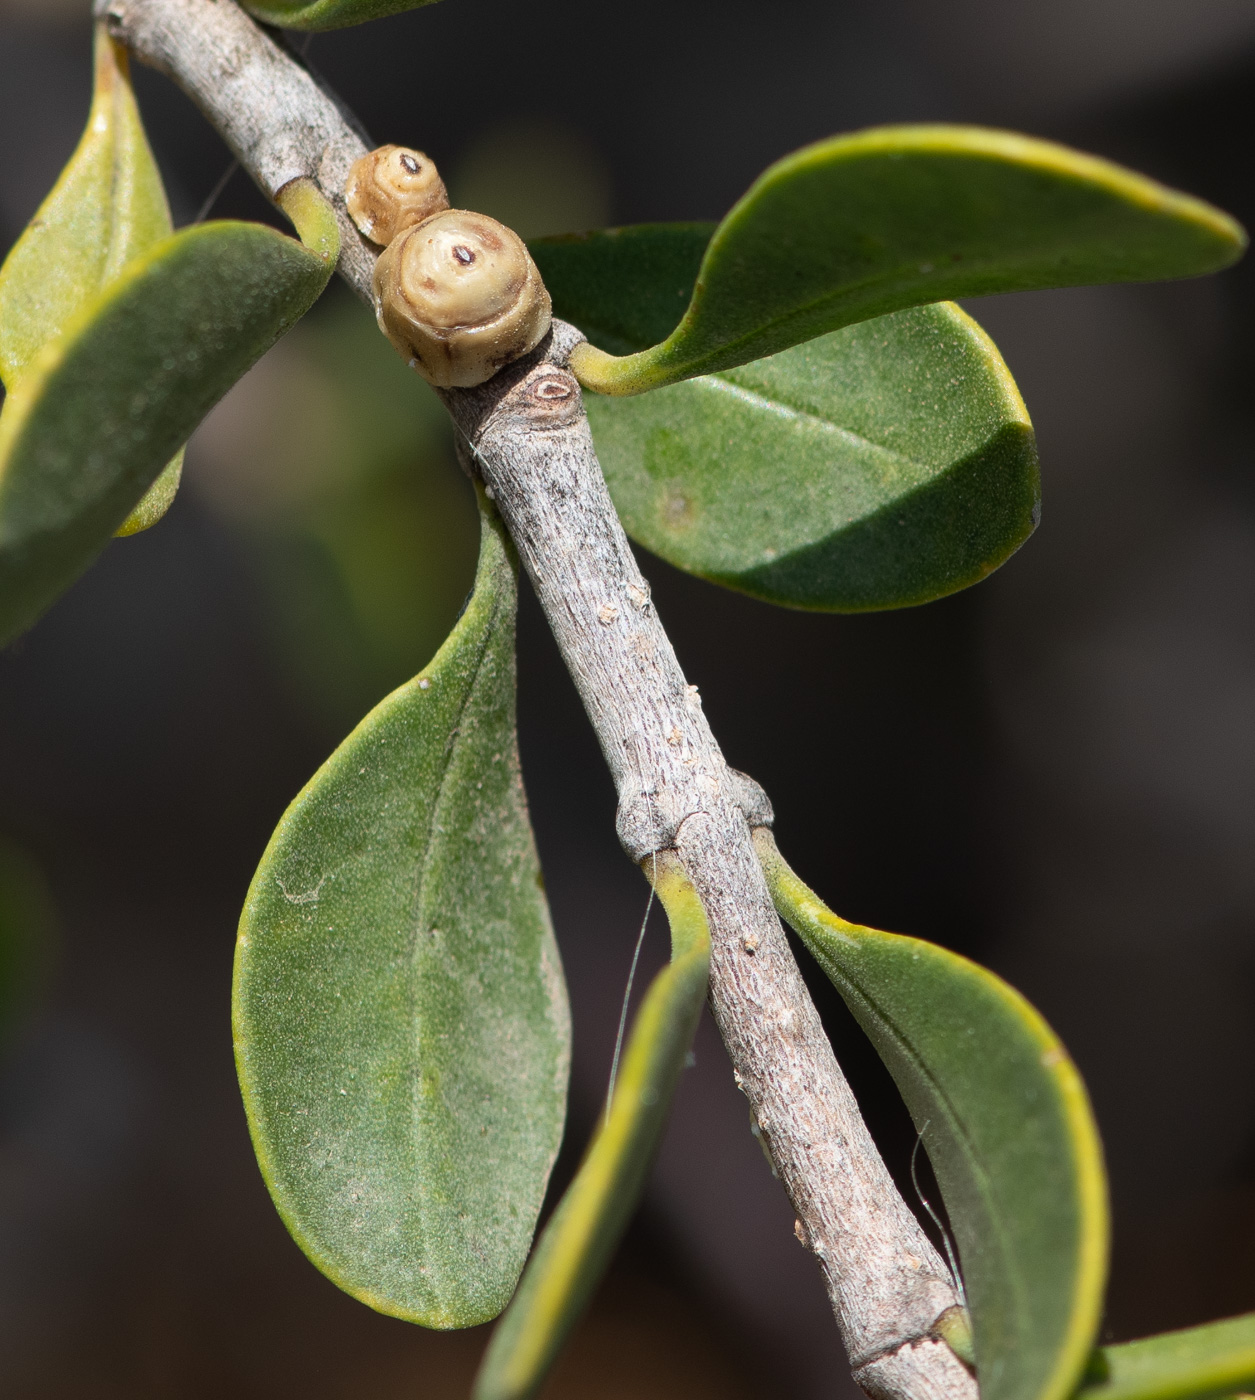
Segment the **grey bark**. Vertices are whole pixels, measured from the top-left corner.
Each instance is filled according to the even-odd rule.
[[[712,936],[711,1003],[741,1087],[798,1217],[798,1235],[820,1264],[857,1381],[878,1400],[976,1400],[976,1383],[946,1345],[929,1335],[936,1318],[959,1301],[947,1270],[897,1191],[868,1133],[786,942],[752,845],[749,824],[770,822],[770,807],[758,786],[726,766],[694,687],[688,686],[613,507],[595,453],[578,385],[565,363],[581,334],[557,321],[539,349],[480,388],[442,394],[471,458],[510,530],[597,734],[620,797],[618,828],[623,847],[637,862],[660,848],[676,848],[708,911]],[[230,0],[97,0],[96,11],[140,58],[170,75],[201,108],[251,175],[272,200],[293,178],[314,178],[340,214],[345,243],[339,272],[367,301],[376,250],[360,237],[344,212],[343,187],[349,165],[366,147],[339,106],[290,55]]]

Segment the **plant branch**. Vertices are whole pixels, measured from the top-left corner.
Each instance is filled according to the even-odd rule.
[[[870,1138],[787,944],[750,839],[750,824],[770,821],[770,808],[757,785],[728,768],[705,718],[696,689],[687,685],[606,489],[568,357],[582,336],[559,321],[539,349],[480,388],[441,395],[510,531],[598,736],[620,796],[618,835],[636,862],[661,849],[676,849],[706,908],[712,933],[711,1002],[738,1079],[798,1216],[798,1236],[819,1260],[857,1380],[876,1400],[975,1400],[975,1381],[931,1328],[958,1300],[946,1268],[900,1196]],[[366,148],[341,106],[271,37],[229,0],[96,0],[113,33],[142,59],[170,75],[198,105],[271,200],[294,178],[312,177],[337,208],[345,237],[340,274],[368,301],[375,251],[346,219],[342,192],[349,166]]]

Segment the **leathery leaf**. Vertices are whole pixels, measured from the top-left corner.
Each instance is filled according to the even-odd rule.
[[[435,0],[243,0],[244,8],[261,21],[284,28],[303,31],[321,31],[348,27],[421,7]]]
[[[1101,1348],[1092,1357],[1085,1381],[1076,1400],[1206,1400],[1255,1390],[1255,1313]]]
[[[1085,1370],[1100,1322],[1109,1236],[1106,1188],[1100,1143],[1082,1080],[1057,1037],[1026,999],[989,971],[949,951],[920,940],[853,925],[833,914],[788,868],[767,829],[758,829],[754,837],[777,909],[821,964],[895,1078],[930,1156],[956,1239],[962,1265],[982,1400],[1063,1400],[1074,1392]]]
[[[706,918],[698,897],[674,852],[661,852],[642,863],[667,912],[671,930],[672,961],[653,981],[635,1017],[608,1109],[577,1174],[543,1232],[514,1299],[493,1334],[474,1388],[472,1400],[526,1400],[537,1392],[563,1344],[588,1303],[639,1200],[701,1010],[708,980],[710,943]]]
[[[769,167],[721,222],[706,249],[691,300],[678,325],[659,343],[621,359],[584,345],[572,356],[572,368],[585,386],[606,394],[631,394],[749,362],[858,321],[945,299],[1077,284],[1186,277],[1214,271],[1236,260],[1246,243],[1240,226],[1215,208],[1114,165],[1051,143],[974,126],[888,126],[834,137],[799,150]]]
[[[103,23],[96,26],[93,98],[86,128],[75,152],[51,192],[0,268],[0,378],[11,391],[40,349],[63,332],[71,318],[133,259],[170,234],[173,228],[161,178],[146,137],[130,82],[127,51],[110,39]],[[150,527],[164,515],[177,492],[182,466],[182,450],[118,532],[126,536]]]
[[[63,332],[76,312],[135,257],[170,234],[172,226],[161,180],[141,123],[130,82],[127,53],[110,39],[102,23],[96,30],[93,98],[84,135],[56,184],[0,268],[0,376],[11,391],[41,348]]]
[[[976,323],[953,303],[938,303],[863,322],[756,362],[631,398],[588,396],[587,409],[609,487],[631,537],[682,569],[781,605],[855,612],[921,603],[979,581],[1014,552],[1037,524],[1040,494],[1036,446],[1026,408],[997,349]],[[640,344],[676,315],[702,257],[708,225],[649,226],[532,244],[558,312],[609,349]]]
[[[530,1244],[564,1125],[570,1032],[565,984],[547,909],[520,774],[515,731],[515,571],[500,521],[485,508],[478,575],[466,611],[428,668],[376,706],[318,772],[285,814],[255,875],[241,922],[235,967],[234,1018],[237,1064],[257,1157],[279,1212],[308,1257],[340,1287],[381,1312],[437,1328],[464,1327],[496,1317],[513,1293]]]
[[[62,333],[35,354],[6,400],[0,420],[0,643],[26,628],[81,574],[133,511],[210,408],[316,300],[333,271],[338,251],[329,205],[319,218],[302,191],[290,188],[284,197],[311,248],[263,225],[231,222],[209,223],[178,232],[135,259],[69,319]]]

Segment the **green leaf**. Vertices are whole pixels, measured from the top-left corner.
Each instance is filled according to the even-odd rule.
[[[146,137],[130,83],[127,51],[110,39],[103,23],[96,28],[94,93],[85,133],[59,180],[0,269],[0,377],[12,391],[39,350],[62,333],[73,316],[133,259],[170,234],[172,226],[161,178]],[[134,510],[118,534],[131,534],[154,525],[171,505],[181,476],[181,453],[169,466],[158,486]]]
[[[305,31],[322,31],[348,27],[421,7],[435,0],[243,0],[244,8],[262,22],[289,29]]]
[[[608,1111],[575,1178],[543,1232],[514,1299],[492,1336],[473,1391],[473,1400],[526,1400],[535,1394],[594,1291],[639,1200],[698,1019],[707,987],[710,941],[705,913],[674,852],[662,852],[643,863],[666,909],[671,926],[672,962],[652,982],[634,1021]]]
[[[72,317],[134,258],[171,234],[172,226],[160,176],[146,138],[130,84],[126,51],[110,39],[102,23],[96,29],[94,94],[87,125],[79,145],[52,190],[0,269],[0,377],[10,391],[16,387],[40,349],[64,332]]]
[[[704,256],[717,225],[709,223],[665,223],[640,225],[530,240],[529,249],[553,300],[554,313],[578,326],[597,348],[625,356],[666,339],[679,322],[691,299]]]
[[[629,535],[679,568],[771,602],[813,609],[859,611],[920,604],[976,583],[1005,561],[1035,529],[1041,504],[1035,437],[1024,404],[998,351],[979,326],[953,303],[939,303],[856,325],[764,360],[630,399],[589,396],[586,407],[608,484]]]
[[[1255,1390],[1255,1313],[1099,1349],[1091,1360],[1091,1372],[1077,1394],[1077,1400],[1205,1400]]]
[[[180,486],[185,454],[182,449],[164,469],[139,503],[114,534],[119,537],[127,537],[150,528],[163,518],[173,503]]]
[[[629,535],[680,568],[781,605],[858,612],[921,603],[977,582],[1009,557],[1036,527],[1040,493],[1035,441],[1023,402],[997,349],[974,321],[953,304],[940,303],[861,323],[749,365],[631,398],[591,396],[586,405],[608,484]],[[649,225],[532,243],[556,309],[605,349],[632,349],[660,332],[687,299],[708,238],[708,225]]]
[[[340,252],[340,232],[336,211],[312,178],[299,178],[290,182],[279,191],[275,201],[291,222],[306,249],[319,257],[328,268],[327,278],[335,268]]]
[[[223,222],[183,230],[132,261],[37,354],[9,395],[0,418],[0,643],[31,624],[87,566],[124,522],[210,408],[318,298],[336,261],[327,249],[313,251],[263,225]]]
[[[1100,1143],[1082,1080],[1057,1037],[1027,1001],[988,970],[933,944],[850,924],[827,909],[784,863],[768,830],[758,829],[754,837],[777,909],[820,963],[890,1069],[928,1150],[957,1241],[964,1276],[982,1400],[1066,1400],[1081,1381],[1100,1321],[1108,1248],[1107,1198]]]
[[[749,362],[839,328],[906,308],[953,298],[1048,287],[1195,276],[1227,266],[1240,256],[1246,238],[1240,226],[1218,210],[1110,163],[1057,145],[1001,131],[942,125],[886,127],[830,138],[788,156],[768,169],[719,225],[706,251],[691,302],[678,326],[659,345],[618,360],[590,346],[579,346],[570,363],[583,384],[602,393],[631,394]]]
[[[466,611],[428,669],[376,706],[313,778],[282,819],[254,878],[240,926],[233,997],[237,1064],[257,1156],[276,1205],[302,1250],[337,1285],[381,1312],[434,1327],[464,1327],[494,1318],[508,1302],[524,1263],[562,1133],[569,1057],[569,1011],[520,776],[515,730],[515,572],[496,513],[484,515],[477,582]]]

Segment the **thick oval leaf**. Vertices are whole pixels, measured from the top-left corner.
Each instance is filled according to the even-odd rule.
[[[322,31],[348,27],[421,7],[435,0],[243,0],[244,8],[262,22],[289,29],[305,31]]]
[[[1236,260],[1246,243],[1242,228],[1218,210],[1110,163],[1052,144],[1001,131],[941,125],[884,127],[832,138],[805,148],[770,166],[719,225],[706,252],[691,302],[678,326],[662,343],[620,360],[581,345],[570,363],[583,384],[602,393],[630,394],[756,360],[841,327],[906,308],[946,299],[1039,288],[1192,276],[1217,270]]]
[[[160,177],[144,132],[130,84],[126,51],[111,40],[102,24],[96,31],[94,93],[86,130],[58,181],[0,269],[0,377],[9,390],[14,389],[40,349],[63,332],[74,315],[133,259],[170,234],[172,225]]]
[[[812,609],[859,611],[920,604],[978,582],[1007,559],[1035,529],[1040,507],[1039,461],[1028,413],[998,350],[975,322],[951,302],[868,321],[758,362],[630,399],[589,396],[587,410],[609,487],[629,535],[679,568],[775,603]]]
[[[70,321],[63,334],[38,353],[5,403],[0,420],[0,643],[26,628],[87,567],[129,515],[210,408],[317,299],[332,272],[336,258],[326,249],[313,251],[263,225],[224,222],[202,225],[177,233],[132,262]]]
[[[94,93],[86,130],[62,175],[0,269],[0,377],[11,391],[40,349],[65,331],[70,319],[133,259],[169,235],[173,230],[161,178],[146,137],[130,83],[128,56],[100,24],[96,29]],[[181,452],[165,471],[159,483],[132,512],[118,533],[128,535],[153,526],[165,513],[177,492],[182,466]]]
[[[331,757],[284,815],[254,879],[240,926],[233,997],[237,1062],[256,1153],[278,1209],[307,1256],[333,1281],[377,1310],[432,1327],[462,1327],[489,1320],[504,1308],[520,1275],[562,1134],[569,1058],[569,1011],[521,782],[515,732],[515,576],[501,524],[486,514],[475,590],[464,615],[429,667],[381,703]]]
[[[1082,1080],[1060,1042],[1031,1004],[990,971],[925,941],[853,925],[833,914],[785,864],[769,831],[759,828],[754,837],[777,908],[822,966],[891,1071],[927,1148],[957,1241],[963,1270],[982,1400],[1064,1400],[1075,1390],[1088,1362],[1101,1317],[1109,1234],[1106,1190],[1100,1143]]]
[[[537,1392],[562,1346],[587,1305],[638,1202],[696,1026],[708,981],[710,938],[704,911],[674,852],[662,852],[643,863],[664,904],[671,926],[672,962],[653,981],[635,1018],[610,1106],[578,1172],[540,1238],[514,1300],[494,1332],[473,1390],[473,1400],[526,1400]]]
[[[1255,1313],[1099,1349],[1092,1359],[1086,1381],[1079,1391],[1076,1400],[1205,1400],[1255,1390]]]
[[[937,304],[862,323],[759,362],[633,399],[593,396],[586,405],[610,488],[629,534],[676,566],[767,600],[791,606],[851,612],[926,602],[980,580],[1006,559],[1032,532],[1039,513],[1039,477],[1034,439],[1025,406],[997,349],[971,318],[951,304]],[[572,321],[604,349],[630,349],[648,342],[686,300],[708,239],[709,225],[647,225],[532,243],[558,314]]]

